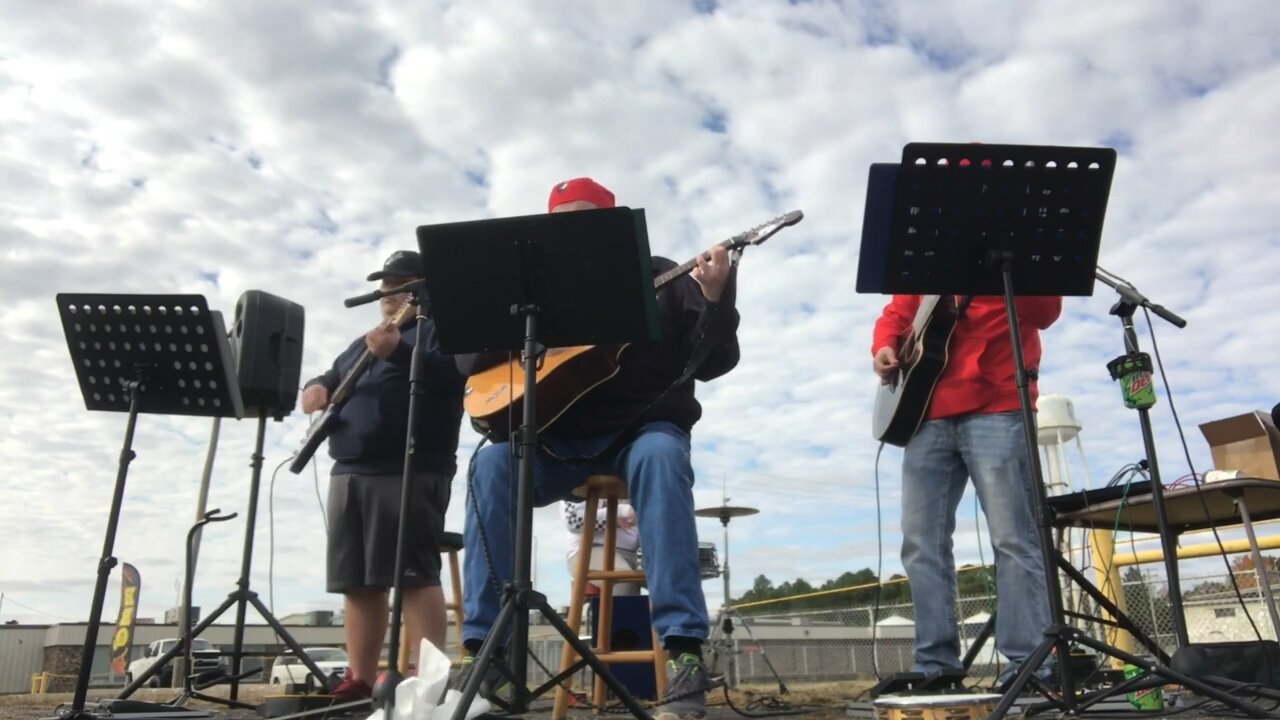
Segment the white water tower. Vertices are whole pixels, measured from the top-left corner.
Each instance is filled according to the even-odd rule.
[[[1082,424],[1076,416],[1072,402],[1067,396],[1050,394],[1039,397],[1037,404],[1037,442],[1046,449],[1043,463],[1047,495],[1054,496],[1087,489],[1091,485],[1080,436]],[[1090,547],[1086,531],[1067,529],[1063,537],[1063,550],[1067,559],[1076,567],[1087,567]],[[1081,488],[1072,487],[1070,465],[1066,451],[1067,444],[1074,439],[1079,455],[1080,465],[1083,469],[1084,482]],[[1069,610],[1077,607],[1083,599],[1077,592],[1073,583],[1063,577],[1063,599]]]
[[[1039,397],[1037,404],[1037,443],[1044,447],[1046,456],[1044,466],[1046,470],[1045,480],[1049,496],[1073,492],[1069,465],[1064,449],[1071,440],[1075,440],[1085,478],[1083,489],[1087,489],[1090,485],[1087,465],[1079,435],[1082,429],[1082,424],[1075,415],[1073,403],[1067,396],[1052,394]]]

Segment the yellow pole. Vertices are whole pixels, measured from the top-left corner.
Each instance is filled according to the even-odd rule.
[[[1220,549],[1217,542],[1178,547],[1177,557],[1182,559],[1240,553],[1251,551],[1248,539],[1224,540]],[[1113,564],[1117,567],[1163,561],[1162,549],[1154,549],[1128,553],[1114,556]],[[1280,534],[1257,538],[1259,550],[1280,549]]]
[[[1114,539],[1111,531],[1099,530],[1092,530],[1089,534],[1092,562],[1095,570],[1096,584],[1104,596],[1117,606],[1122,613],[1126,610],[1125,599],[1117,560],[1114,556]],[[1112,625],[1103,625],[1105,643],[1132,654],[1135,649],[1134,639],[1129,632]],[[1110,658],[1109,662],[1115,668],[1121,668],[1124,664],[1117,658]],[[1100,610],[1103,619],[1113,621],[1114,617],[1104,610]]]

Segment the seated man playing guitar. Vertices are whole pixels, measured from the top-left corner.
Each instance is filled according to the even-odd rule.
[[[332,407],[328,450],[333,460],[328,496],[327,591],[344,595],[346,645],[350,660],[346,678],[332,693],[335,702],[349,702],[370,697],[388,623],[388,589],[393,587],[408,420],[411,362],[417,331],[412,295],[405,293],[382,297],[379,307],[384,322],[353,342],[327,372],[307,382],[302,397],[302,411],[310,413]],[[464,378],[458,374],[453,357],[439,353],[433,321],[426,320],[421,356],[424,391],[420,399],[408,508],[411,533],[405,546],[403,611],[406,643],[414,663],[423,637],[443,648],[447,623],[444,599],[440,584],[440,551],[438,545],[449,500],[461,422]],[[380,270],[368,275],[368,281],[381,281],[382,290],[395,289],[422,276],[422,260],[417,252],[395,251]]]
[[[690,432],[703,412],[694,392],[694,379],[708,381],[729,372],[738,362],[737,324],[731,268],[726,247],[718,246],[699,257],[691,275],[674,279],[657,294],[662,340],[631,345],[622,353],[617,374],[575,402],[541,433],[532,492],[539,507],[564,499],[591,474],[611,473],[625,478],[638,518],[655,629],[670,657],[668,680],[656,720],[692,719],[705,715],[706,672],[700,649],[708,635],[709,623],[699,570],[698,543],[694,513]],[[498,442],[481,450],[475,458],[465,529],[464,648],[475,656],[496,619],[501,602],[497,589],[511,580],[514,510],[510,443]],[[548,207],[550,213],[614,207],[614,194],[587,177],[560,183],[551,190]],[[468,376],[510,360],[506,353],[458,356],[458,368]],[[503,697],[490,676],[500,674],[492,667],[480,689],[485,695]],[[672,261],[654,257],[655,276],[676,266]],[[690,377],[687,369],[695,354],[705,356]],[[477,550],[486,544],[489,557]],[[465,683],[466,668],[456,683]],[[569,460],[596,456],[585,462]]]
[[[915,641],[913,671],[930,674],[961,669],[960,644],[955,616],[956,572],[952,551],[956,512],[968,479],[972,479],[987,520],[997,568],[996,648],[1011,661],[998,680],[999,685],[1012,678],[1021,662],[1037,647],[1051,622],[1033,501],[1032,480],[1024,437],[1012,350],[1003,298],[979,295],[967,303],[944,296],[936,305],[917,296],[895,295],[875,324],[872,347],[874,370],[886,385],[901,371],[899,350],[910,335],[918,313],[950,313],[943,321],[954,324],[954,331],[940,336],[944,347],[919,349],[911,355],[944,357],[946,364],[915,418],[922,420],[905,445],[902,472],[902,560],[915,603]],[[1061,297],[1020,297],[1015,300],[1027,371],[1034,379],[1041,357],[1040,330],[1046,329],[1060,316]],[[1030,386],[1033,403],[1037,386]]]

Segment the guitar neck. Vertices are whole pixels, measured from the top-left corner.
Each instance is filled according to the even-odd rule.
[[[759,245],[783,228],[796,224],[804,217],[802,212],[794,210],[751,229],[734,236],[716,245],[731,251],[750,245]],[[655,290],[660,289],[670,282],[690,272],[697,266],[699,257],[705,257],[706,253],[701,254],[677,266],[655,278]]]
[[[358,379],[367,369],[374,359],[373,353],[366,347],[360,356],[335,390],[330,400],[332,404],[342,403],[354,387]],[[403,321],[412,307],[410,303],[406,302],[391,319],[380,324],[384,328],[396,327]]]
[[[690,272],[697,266],[698,256],[697,256],[683,263],[660,275],[655,278],[655,290],[660,289],[667,284],[676,279]],[[718,246],[731,249],[740,242],[736,237],[718,243]]]
[[[371,351],[366,348],[360,356],[334,392],[330,403],[337,404],[343,402],[353,389],[358,379],[368,368],[374,357]]]

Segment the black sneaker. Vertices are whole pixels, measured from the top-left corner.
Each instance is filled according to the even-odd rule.
[[[667,664],[667,681],[654,720],[698,720],[706,716],[706,692],[711,688],[705,665],[699,656],[689,653],[684,653],[675,660],[669,660]]]
[[[509,708],[514,697],[514,686],[492,661],[487,669],[478,689],[478,696],[503,709]],[[467,655],[461,660],[456,672],[447,686],[447,690],[463,691],[475,667],[476,657]],[[501,658],[495,658],[496,662],[501,662]]]

